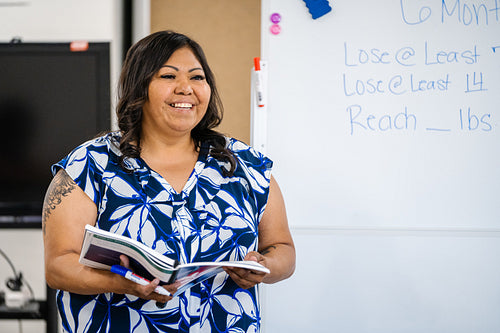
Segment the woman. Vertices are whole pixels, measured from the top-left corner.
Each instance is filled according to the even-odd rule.
[[[295,264],[295,250],[288,227],[283,199],[277,184],[270,174],[272,162],[243,143],[226,137],[213,130],[221,121],[222,109],[212,73],[200,46],[186,36],[169,31],[155,33],[138,42],[129,50],[122,70],[117,111],[119,130],[84,143],[53,167],[54,178],[46,194],[43,215],[46,279],[50,287],[58,289],[57,302],[65,330],[83,332],[222,332],[240,332],[259,331],[260,325],[257,286],[260,282],[273,283],[289,277],[293,273]],[[182,262],[235,260],[254,260],[269,268],[272,273],[266,274],[240,269],[230,269],[187,290],[175,298],[154,293],[158,278],[146,286],[138,285],[116,274],[83,266],[78,261],[86,223],[136,239],[165,255]],[[173,285],[164,285],[170,292],[176,291]],[[127,258],[122,255],[122,264],[127,265]]]

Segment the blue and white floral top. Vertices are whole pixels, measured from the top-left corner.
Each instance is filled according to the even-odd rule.
[[[118,147],[119,133],[114,132],[84,143],[51,168],[54,174],[60,168],[64,168],[67,173],[97,205],[98,215],[96,226],[102,229],[125,235],[146,244],[160,253],[182,262],[240,260],[250,251],[257,250],[258,225],[267,203],[272,162],[262,155],[240,141],[228,139],[228,148],[233,151],[238,162],[237,169],[232,177],[223,176],[224,162],[217,161],[207,153],[209,149],[202,149],[193,171],[182,192],[178,193],[156,172],[141,159],[129,158],[125,160],[132,173],[127,173],[118,164],[120,153]],[[57,292],[57,301],[64,329],[70,332],[231,332],[239,333],[258,332],[260,328],[260,314],[257,287],[246,290],[240,288],[223,272],[214,277],[194,286],[168,302],[164,308],[158,307],[154,301],[148,301],[135,296],[109,293],[96,295],[81,295],[63,291]]]

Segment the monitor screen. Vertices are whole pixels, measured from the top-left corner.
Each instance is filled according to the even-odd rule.
[[[70,43],[0,43],[0,216],[11,215],[40,215],[44,196],[52,177],[50,170],[51,165],[59,161],[78,145],[110,128],[110,86],[109,43],[89,43],[86,49],[73,52]]]

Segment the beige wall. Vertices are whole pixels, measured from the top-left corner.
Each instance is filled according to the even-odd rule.
[[[260,26],[261,0],[151,0],[151,32],[169,29],[186,34],[200,43],[205,52],[211,67],[215,74],[218,88],[222,98],[225,110],[223,122],[218,130],[250,144],[250,72],[253,65],[253,58],[260,55]]]

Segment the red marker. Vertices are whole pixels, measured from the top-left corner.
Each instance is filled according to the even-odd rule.
[[[257,105],[260,107],[264,107],[263,94],[262,79],[262,75],[260,63],[260,58],[255,56],[254,60],[255,76],[255,89],[256,93]]]
[[[75,52],[82,52],[87,51],[89,47],[89,43],[86,41],[72,41],[70,44],[70,51]]]

